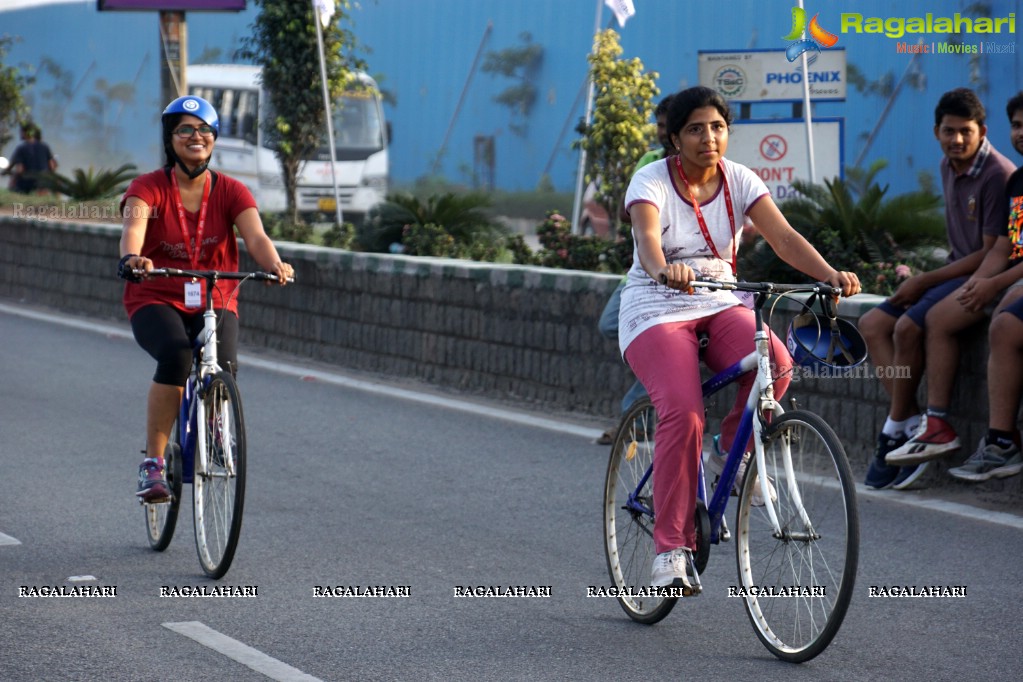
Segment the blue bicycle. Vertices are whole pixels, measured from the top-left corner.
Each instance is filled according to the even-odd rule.
[[[692,560],[692,589],[683,593],[687,598],[703,591],[699,578],[708,563],[711,545],[732,539],[724,514],[751,435],[756,449],[748,457],[739,495],[735,528],[739,585],[730,588],[742,601],[759,639],[777,658],[798,663],[815,657],[827,647],[839,629],[851,599],[858,561],[859,531],[854,481],[841,441],[822,417],[801,409],[785,412],[774,398],[764,307],[773,294],[813,293],[789,329],[788,346],[797,364],[812,364],[838,372],[861,363],[866,357],[865,343],[853,325],[836,317],[833,301],[840,292],[826,284],[799,285],[709,282],[694,282],[695,286],[747,292],[754,294],[755,351],[702,384],[705,399],[750,371],[757,373],[732,447],[709,501],[701,458],[696,519],[697,547]],[[656,496],[652,486],[652,466],[657,414],[647,398],[625,413],[613,444],[605,482],[603,512],[607,566],[622,608],[635,621],[650,624],[663,620],[677,603],[678,595],[650,587]],[[813,313],[815,298],[823,314]]]
[[[162,552],[170,545],[176,525],[184,483],[193,484],[193,513],[196,547],[201,566],[206,574],[215,579],[223,578],[233,561],[241,531],[246,477],[246,438],[241,398],[233,374],[219,367],[217,355],[217,321],[213,300],[216,282],[220,279],[278,281],[275,274],[258,272],[188,271],[165,268],[149,271],[146,276],[182,277],[206,280],[204,327],[194,346],[193,370],[186,384],[179,412],[165,454],[165,471],[171,494],[171,501],[153,504],[144,503],[146,528],[151,548]]]

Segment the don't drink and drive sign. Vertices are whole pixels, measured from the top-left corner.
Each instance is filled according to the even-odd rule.
[[[730,160],[748,166],[766,183],[776,201],[780,201],[798,194],[792,186],[793,180],[810,181],[809,145],[804,120],[733,121],[726,156]],[[816,183],[822,184],[824,180],[843,176],[844,161],[842,140],[844,120],[840,118],[824,118],[813,121],[812,126]]]

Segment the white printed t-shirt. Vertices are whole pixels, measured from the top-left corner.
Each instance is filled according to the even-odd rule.
[[[700,206],[709,232],[721,258],[715,257],[701,230],[687,190],[684,186],[676,187],[672,181],[668,164],[674,163],[674,156],[640,168],[633,176],[624,201],[628,209],[638,203],[650,203],[659,210],[662,249],[667,263],[686,263],[698,276],[734,282],[731,263],[733,238],[722,184],[711,199]],[[658,324],[696,319],[715,314],[741,302],[730,292],[696,288],[694,294],[671,289],[653,280],[641,266],[637,248],[622,292],[619,319],[619,345],[623,355],[631,342],[647,329]],[[721,159],[733,205],[736,245],[740,239],[745,215],[759,199],[770,193],[762,179],[744,165]]]

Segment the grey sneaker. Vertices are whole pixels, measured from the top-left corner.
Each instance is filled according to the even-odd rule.
[[[1023,470],[1023,455],[1018,447],[1013,444],[1006,448],[1002,448],[994,444],[987,443],[986,437],[982,437],[976,451],[961,466],[948,469],[948,473],[957,479],[974,482],[980,482],[993,478],[1003,478],[1018,474]]]
[[[656,587],[679,587],[689,591],[693,589],[690,580],[692,573],[692,549],[681,547],[670,551],[657,554],[653,562],[651,573],[651,586]]]

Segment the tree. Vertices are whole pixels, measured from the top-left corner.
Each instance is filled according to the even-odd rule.
[[[848,168],[847,179],[834,178],[819,185],[796,180],[792,185],[800,194],[781,203],[780,209],[793,227],[817,247],[833,267],[858,273],[867,292],[885,294],[892,292],[901,272],[932,269],[940,264],[934,257],[934,249],[944,244],[946,239],[941,197],[925,189],[885,199],[889,187],[879,185],[874,178],[888,164],[883,160],[877,160],[868,169]],[[740,252],[739,271],[745,279],[771,281],[803,281],[807,278],[783,262],[763,239]]]
[[[521,47],[514,47],[495,52],[487,53],[481,70],[485,73],[489,73],[516,80],[516,84],[507,88],[496,96],[493,101],[510,108],[512,119],[509,128],[515,134],[524,136],[526,132],[528,117],[536,99],[536,88],[534,84],[543,59],[543,47],[532,42],[532,35],[524,31],[519,37],[525,44]]]
[[[303,161],[324,145],[326,125],[315,20],[310,0],[252,0],[261,9],[252,26],[252,35],[243,38],[239,56],[262,66],[262,84],[269,94],[272,114],[263,119],[263,131],[281,163],[287,201],[287,212],[293,222],[299,222],[296,198],[297,181]],[[326,0],[334,5],[335,13],[330,24],[322,30],[328,93],[334,103],[343,91],[356,87],[355,72],[365,68],[364,62],[354,54],[358,46],[354,34],[341,26],[350,22],[352,0]]]
[[[592,122],[588,126],[582,121],[576,131],[584,136],[574,144],[586,150],[587,158],[585,181],[597,183],[596,199],[607,211],[617,232],[621,222],[619,213],[636,161],[647,151],[650,140],[655,136],[655,127],[651,120],[656,98],[660,93],[655,83],[658,76],[656,72],[643,73],[643,63],[637,58],[623,60],[619,58],[622,52],[616,31],[608,29],[596,35],[593,53],[589,57],[591,78],[594,85],[595,97]]]
[[[30,80],[21,74],[17,68],[4,65],[4,60],[15,38],[3,34],[0,38],[0,149],[5,148],[14,136],[14,131],[22,120],[27,117],[28,109],[22,96],[22,91],[30,84]]]

